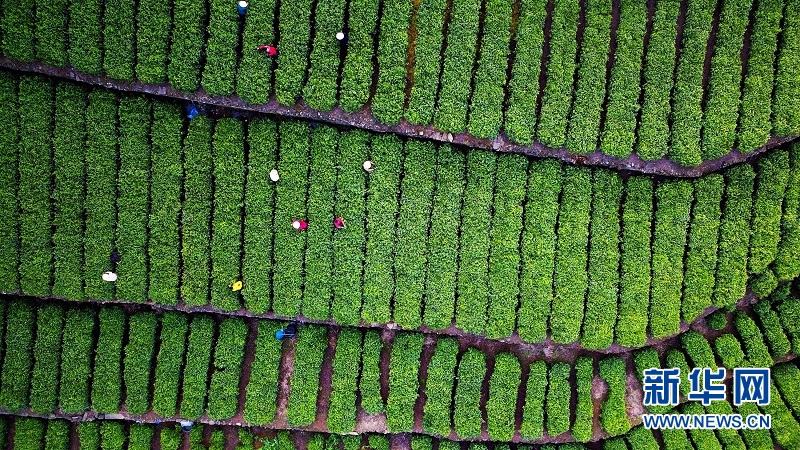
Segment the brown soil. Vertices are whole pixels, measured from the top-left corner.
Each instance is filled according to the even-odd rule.
[[[385,433],[388,431],[385,413],[373,414],[371,415],[364,412],[360,407],[357,413],[357,421],[355,431],[355,433],[360,434],[372,432],[381,433]]]
[[[246,389],[249,384],[252,370],[252,365],[255,358],[256,350],[256,343],[258,331],[257,321],[254,319],[247,320],[248,332],[246,337],[245,352],[241,370],[242,374],[239,381],[239,395],[238,399],[237,414],[231,419],[241,422],[236,424],[244,423],[243,417],[246,398]]]
[[[272,424],[276,428],[288,428],[287,409],[290,391],[290,382],[293,371],[293,366],[296,340],[288,340],[283,342],[283,350],[279,368],[278,381],[278,388],[276,408],[276,417]]]
[[[711,64],[714,51],[714,47],[717,34],[723,1],[718,1],[714,12],[712,18],[711,30],[707,44],[703,69],[703,77],[702,81],[703,93],[703,97],[701,103],[702,110],[705,110],[705,105],[708,98],[708,87],[711,70]]]
[[[596,373],[592,380],[591,394],[594,414],[593,417],[593,434],[592,439],[601,439],[603,432],[600,423],[601,404],[606,400],[608,393],[608,384]]]
[[[228,97],[216,97],[208,95],[201,89],[194,93],[180,92],[166,85],[155,85],[138,82],[127,82],[80,73],[70,68],[58,68],[46,66],[40,63],[23,63],[2,57],[0,61],[0,67],[18,71],[35,73],[62,78],[121,91],[141,93],[204,104],[231,113],[237,109],[239,116],[258,113],[298,119],[302,119],[342,126],[360,128],[371,131],[440,142],[449,142],[460,146],[493,150],[505,153],[517,153],[540,158],[556,158],[570,164],[586,166],[600,166],[637,173],[671,177],[693,178],[750,160],[767,151],[794,140],[798,137],[773,137],[760,149],[744,154],[735,149],[719,159],[707,161],[696,167],[685,167],[668,160],[644,161],[635,154],[623,159],[605,155],[598,150],[586,155],[570,153],[567,149],[547,147],[538,142],[528,146],[516,144],[503,134],[493,139],[478,139],[466,133],[454,134],[441,132],[431,126],[413,125],[403,119],[398,125],[386,125],[378,122],[367,107],[354,113],[348,113],[337,107],[330,111],[317,111],[307,107],[302,101],[292,106],[282,106],[274,98],[262,105],[251,105],[234,96]]]
[[[307,428],[310,430],[316,430],[323,431],[327,430],[327,421],[330,404],[330,400],[332,389],[332,384],[333,364],[337,341],[339,333],[339,329],[331,326],[328,330],[328,346],[325,351],[323,357],[323,361],[320,373],[319,388],[317,399],[317,413],[316,420]]]
[[[424,409],[424,405],[427,399],[425,392],[425,386],[427,378],[429,364],[434,352],[436,344],[436,337],[432,335],[427,335],[424,342],[420,359],[420,366],[418,380],[419,385],[418,392],[418,397],[414,407],[414,421],[413,432],[423,432],[422,423]]]

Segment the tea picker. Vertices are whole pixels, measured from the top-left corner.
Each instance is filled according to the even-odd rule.
[[[264,52],[268,55],[267,56],[271,58],[277,56],[278,53],[277,48],[271,45],[268,45],[264,44],[266,45],[261,45],[257,47],[257,50],[260,51]]]
[[[107,282],[115,282],[118,277],[116,273],[116,269],[120,261],[119,255],[117,251],[112,251],[109,258],[111,270],[107,271],[102,274],[102,279]]]
[[[249,5],[248,1],[242,0],[238,2],[237,6],[238,14],[244,16],[246,13]]]
[[[286,328],[275,331],[275,336],[277,340],[282,340],[286,338],[290,339],[296,337],[298,326],[297,322],[289,322]]]
[[[188,433],[192,430],[193,422],[188,420],[183,419],[178,422],[181,427],[182,432],[187,433]]]

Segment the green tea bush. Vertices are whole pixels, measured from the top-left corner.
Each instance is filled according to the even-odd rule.
[[[122,398],[122,347],[126,326],[126,316],[122,309],[115,307],[107,307],[100,309],[98,314],[99,330],[95,351],[94,362],[91,383],[91,408],[100,413],[114,413],[119,411]]]
[[[762,333],[754,321],[747,315],[743,311],[736,314],[734,323],[744,345],[746,355],[746,359],[749,367],[771,367],[774,362],[764,341]]]
[[[191,419],[199,418],[204,412],[207,389],[207,383],[210,361],[214,346],[213,342],[215,326],[214,320],[206,316],[196,316],[191,320],[182,388],[183,393],[180,408],[180,416]]]
[[[424,337],[421,333],[401,333],[396,334],[389,363],[388,396],[386,406],[387,427],[392,433],[412,431],[414,422],[414,407],[417,397],[421,354]]]
[[[63,352],[61,356],[61,373],[59,397],[59,406],[62,411],[77,413],[90,409],[90,392],[93,375],[92,359],[95,349],[94,333],[96,313],[89,309],[70,309],[66,315],[63,336]],[[118,376],[113,379],[118,380]]]
[[[440,88],[433,123],[437,129],[447,132],[459,133],[466,130],[467,111],[471,85],[473,62],[476,56],[481,4],[478,0],[454,0],[451,7],[446,44],[444,48]]]
[[[481,390],[486,371],[485,355],[480,351],[474,348],[469,348],[462,356],[458,367],[456,389],[455,387],[453,420],[455,431],[460,438],[473,438],[480,435],[483,421],[480,406]]]
[[[598,349],[608,347],[613,343],[614,335],[613,325],[617,316],[617,305],[620,257],[619,247],[620,233],[620,214],[623,189],[623,181],[616,173],[598,168],[593,174],[593,200],[591,216],[591,226],[588,263],[588,285],[584,323],[581,341],[582,347]]]
[[[409,44],[408,40],[413,6],[412,2],[406,1],[384,2],[381,14],[377,54],[377,67],[378,73],[377,84],[371,106],[373,114],[381,123],[390,124],[397,124],[402,117],[405,100],[406,76],[406,68]]]
[[[69,40],[65,38],[67,34],[69,2],[65,0],[58,0],[47,2],[43,2],[36,5],[35,35],[36,53],[36,58],[48,66],[65,66],[67,62],[67,48]],[[18,8],[20,5],[4,5],[8,8]],[[15,30],[16,34],[23,30]],[[30,45],[29,41],[22,45]],[[15,9],[14,14],[18,13]]]
[[[639,99],[642,87],[641,77],[643,45],[647,22],[646,4],[641,2],[625,2],[620,5],[620,19],[616,34],[617,45],[608,86],[608,99],[606,107],[606,116],[600,142],[600,149],[605,154],[622,158],[629,156],[632,151],[636,137],[635,133],[637,118],[640,108]]]
[[[488,285],[489,289],[488,315],[485,333],[489,338],[498,338],[511,336],[514,330],[519,293],[520,254],[518,245],[523,225],[523,203],[526,191],[528,160],[520,155],[504,155],[497,159],[497,170],[492,222],[489,235],[490,241]]]
[[[725,307],[734,305],[745,293],[747,278],[747,268],[748,240],[742,238],[749,235],[751,216],[753,184],[755,175],[751,166],[743,165],[730,169],[726,174],[726,189],[720,233],[717,267],[717,277],[713,300],[714,306]]]
[[[332,257],[331,248],[334,213],[335,192],[331,187],[336,183],[336,169],[334,161],[329,155],[338,145],[340,135],[338,131],[330,127],[322,126],[312,130],[310,151],[311,157],[308,181],[308,222],[317,225],[308,228],[307,245],[305,259],[305,274],[304,295],[302,310],[304,316],[319,319],[327,319],[330,315],[330,303],[332,295]]]
[[[351,328],[344,328],[339,331],[333,363],[333,372],[331,378],[331,387],[330,402],[327,421],[327,430],[334,433],[349,433],[354,431],[356,423],[357,384],[359,372],[352,367],[361,359],[361,346],[362,334],[359,330]]]
[[[354,0],[349,4],[348,41],[348,48],[342,68],[339,95],[339,102],[342,109],[348,112],[354,112],[361,108],[368,100],[372,84],[374,44],[377,30],[379,0]]]
[[[565,171],[558,221],[557,249],[555,259],[554,296],[550,324],[553,341],[560,343],[570,343],[578,340],[584,313],[584,303],[588,281],[587,268],[590,209],[592,192],[590,171],[584,168],[568,166]]]
[[[0,405],[5,411],[16,412],[28,406],[28,394],[31,384],[31,372],[34,362],[33,357],[34,337],[33,332],[35,325],[35,311],[31,303],[19,300],[9,303],[6,318],[4,348],[14,350],[5,354],[2,367],[0,389]]]
[[[156,175],[151,178],[151,205],[148,226],[149,233],[148,250],[149,273],[148,298],[155,303],[173,305],[178,302],[180,277],[180,248],[179,227],[180,223],[182,171],[181,162],[181,145],[182,123],[179,105],[158,102],[153,105],[153,122],[151,132],[151,172]]]
[[[191,306],[205,306],[209,300],[210,276],[210,266],[208,262],[210,258],[212,195],[212,164],[206,163],[211,152],[211,121],[204,117],[197,117],[190,122],[183,143],[184,165],[183,204],[181,210],[181,231],[182,243],[181,252],[183,268],[181,281],[180,294],[185,304]]]
[[[489,397],[486,403],[487,421],[487,428],[490,438],[500,441],[510,441],[514,434],[517,393],[519,389],[521,380],[521,373],[520,364],[516,356],[510,353],[500,353],[496,355],[494,369],[489,380]]]
[[[103,44],[97,43],[99,48],[103,49],[103,67],[105,74],[112,78],[131,81],[135,78],[134,69],[136,57],[136,37],[137,25],[135,21],[135,15],[136,3],[120,0],[104,0],[104,8],[98,8],[98,11],[103,11]]]
[[[19,81],[19,104],[20,144],[18,148],[19,154],[19,187],[18,192],[20,216],[20,282],[22,290],[25,294],[36,296],[46,296],[50,294],[53,269],[53,250],[51,240],[52,213],[51,208],[51,176],[52,172],[51,145],[53,122],[53,87],[51,82],[39,77],[24,76]]]
[[[532,144],[537,120],[537,99],[539,92],[539,79],[542,65],[544,36],[544,25],[546,17],[546,2],[542,0],[524,0],[519,3],[515,41],[515,55],[512,62],[511,75],[508,85],[508,105],[505,115],[504,130],[512,140],[524,145]]]
[[[43,414],[49,414],[55,410],[58,398],[58,384],[59,366],[61,354],[61,342],[64,323],[64,311],[59,305],[49,304],[37,308],[36,333],[36,338],[33,350],[34,363],[31,375],[31,388],[29,394],[29,405],[33,411]],[[64,362],[65,369],[71,369],[70,364]]]
[[[556,224],[559,208],[559,197],[562,187],[563,169],[560,161],[549,159],[531,161],[529,171],[521,246],[520,304],[518,318],[517,330],[521,339],[530,342],[538,342],[544,340],[553,299],[553,284],[556,241]]]
[[[550,367],[549,373],[547,379],[546,414],[547,433],[551,436],[558,436],[570,430],[571,426],[571,420],[570,407],[572,395],[572,388],[569,381],[571,368],[568,364],[561,362],[557,362]]]
[[[222,321],[219,326],[219,333],[214,352],[213,371],[208,391],[207,416],[213,420],[220,420],[229,418],[235,415],[238,409],[239,383],[244,355],[247,326],[242,320],[231,318]]]
[[[770,120],[772,109],[765,106],[771,104],[771,98],[775,84],[775,60],[778,47],[778,35],[781,30],[784,2],[779,0],[757,2],[750,40],[750,48],[742,92],[741,107],[737,132],[737,146],[740,151],[747,152],[754,150],[764,145],[771,136],[772,124]]]
[[[457,286],[458,296],[455,321],[458,328],[471,333],[484,333],[486,325],[486,314],[489,298],[488,275],[488,260],[490,247],[491,210],[493,202],[493,193],[497,163],[495,153],[479,150],[472,150],[467,155],[467,180],[464,192],[464,203],[462,207],[462,216],[460,240],[459,267]]]
[[[136,18],[136,76],[141,82],[157,84],[163,83],[166,79],[167,47],[172,26],[172,19],[171,2],[165,2],[157,0],[143,0],[138,3]]]
[[[609,358],[599,361],[599,371],[600,375],[609,387],[607,399],[601,408],[601,414],[600,419],[602,428],[611,435],[619,435],[628,431],[631,427],[626,414],[626,380],[625,365],[623,360],[619,358]]]
[[[724,187],[724,180],[722,176],[717,174],[712,174],[699,179],[694,182],[695,201],[693,206],[688,238],[688,250],[686,254],[686,258],[681,307],[681,316],[684,322],[690,323],[711,305],[715,279],[715,271],[717,263],[718,241],[721,213],[721,204]]]
[[[283,327],[283,323],[279,322],[260,320],[258,324],[255,356],[252,365],[250,375],[250,381],[246,389],[246,397],[244,409],[244,418],[248,423],[256,425],[265,425],[272,422],[276,411],[276,401],[277,397],[279,369],[282,351],[282,342],[274,338],[276,332]]]
[[[303,327],[299,334],[296,347],[300,350],[295,353],[294,364],[294,370],[291,377],[287,412],[289,425],[295,427],[308,425],[314,421],[317,412],[316,407],[320,372],[323,360],[323,353],[328,343],[325,327],[309,325]],[[231,404],[235,406],[235,401]]]
[[[796,0],[786,0],[784,10],[784,17],[780,38],[776,66],[772,113],[772,129],[774,133],[780,136],[794,135],[800,132],[800,115],[797,114],[798,102],[800,98],[800,35],[800,3]]]
[[[470,98],[469,107],[468,132],[474,136],[481,138],[493,138],[499,133],[503,118],[504,87],[507,83],[507,68],[509,63],[513,2],[509,0],[487,0],[484,6],[481,44],[474,76],[474,88]]]
[[[188,330],[188,320],[186,315],[172,311],[168,311],[161,317],[160,346],[156,360],[153,390],[153,410],[160,415],[166,417],[171,417],[176,414],[181,376],[181,371],[185,354],[186,334]]]
[[[692,0],[688,5],[685,21],[683,25],[682,43],[676,69],[671,118],[670,141],[668,153],[670,159],[684,166],[697,166],[703,161],[700,146],[700,136],[703,119],[702,103],[703,97],[703,72],[707,45],[712,26],[712,17],[717,3],[709,0]]]
[[[334,233],[333,244],[334,263],[333,268],[333,291],[334,295],[331,308],[334,320],[341,324],[355,325],[359,322],[363,295],[361,282],[365,256],[365,211],[366,181],[362,164],[368,152],[367,144],[369,136],[366,132],[356,131],[342,135],[337,162],[336,200],[334,215],[345,219],[350,226],[341,233]]]
[[[205,45],[205,33],[204,26],[208,16],[205,2],[199,2],[192,0],[173,0],[173,27],[171,35],[169,57],[167,65],[167,74],[170,85],[174,88],[183,91],[195,91],[199,86],[202,56]],[[256,9],[252,5],[250,9]]]
[[[208,22],[207,30],[208,36],[205,43],[205,62],[202,75],[202,87],[209,95],[231,95],[234,91],[234,77],[236,72],[237,56],[236,50],[239,40],[239,16],[235,7],[229,0],[208,0]],[[280,23],[289,22],[288,20]],[[287,48],[286,52],[290,52]]]
[[[580,5],[577,0],[556,0],[551,15],[552,22],[549,36],[550,52],[547,64],[547,79],[541,103],[541,109],[537,126],[537,140],[549,147],[562,147],[565,143],[568,117],[573,97],[574,76],[576,68],[575,56],[577,52],[577,43],[576,36],[578,24]]]
[[[277,46],[279,52],[275,74],[275,96],[282,105],[294,105],[301,93],[302,86],[308,65],[311,24],[310,20],[312,0],[301,0],[289,2],[280,2],[278,29],[279,42]]]
[[[272,76],[275,65],[274,60],[256,49],[261,45],[276,45],[276,32],[274,24],[277,2],[276,0],[266,0],[250,3],[247,8],[242,39],[242,50],[236,77],[236,92],[238,96],[247,102],[254,104],[262,104],[268,102],[272,88]],[[317,47],[315,43],[313,52]]]
[[[448,337],[440,337],[437,342],[436,347],[427,369],[427,379],[425,385],[425,392],[426,400],[424,404],[423,427],[427,432],[448,437],[451,429],[450,420],[450,415],[452,408],[452,397],[458,348],[458,343],[455,339]]]
[[[397,217],[396,242],[394,263],[395,285],[393,320],[403,328],[414,329],[420,326],[422,319],[422,312],[421,308],[425,285],[425,266],[427,259],[426,241],[431,212],[434,184],[435,148],[432,143],[413,141],[406,144],[403,165],[405,175],[401,183],[400,208]]]
[[[592,382],[594,375],[593,359],[585,357],[581,357],[576,360],[575,366],[576,374],[576,379],[577,401],[575,411],[575,418],[572,430],[572,434],[576,440],[583,442],[589,441],[592,437],[593,433],[594,405],[592,399]]]
[[[68,27],[69,43],[68,50],[69,64],[76,69],[85,73],[97,75],[101,73],[103,69],[102,59],[103,45],[101,45],[103,38],[103,25],[104,21],[102,16],[103,0],[90,0],[82,2],[69,2],[69,23]]]
[[[213,162],[214,192],[211,249],[211,279],[211,305],[226,311],[238,310],[240,306],[239,293],[231,290],[229,286],[240,278],[241,226],[245,171],[244,160],[244,152],[241,144],[243,140],[242,122],[232,119],[221,119],[216,124],[212,146]]]
[[[278,136],[276,123],[268,119],[257,119],[249,121],[247,137],[249,144],[248,161],[244,205],[244,260],[242,264],[242,295],[246,308],[253,313],[260,314],[266,313],[270,308],[272,288],[272,268],[273,251],[275,184],[269,179],[269,172],[276,167],[276,156],[278,148]]]
[[[743,44],[743,38],[749,22],[749,13],[753,2],[745,0],[737,2],[724,2],[721,11],[715,41],[708,84],[708,90],[703,119],[702,150],[704,159],[715,159],[730,152],[734,144],[740,107],[742,68],[740,56]]]
[[[693,185],[686,181],[666,181],[659,184],[656,189],[657,205],[655,213],[655,222],[653,242],[650,317],[650,332],[654,338],[658,338],[678,333],[680,321],[680,313],[681,287],[683,283],[684,253],[687,240],[687,231],[693,194]]]
[[[84,141],[86,134],[84,113],[87,103],[86,91],[82,87],[72,84],[60,83],[56,86],[55,121],[52,144],[53,148],[54,182],[52,195],[55,202],[53,222],[55,229],[52,236],[53,241],[54,275],[52,292],[54,296],[76,300],[84,299],[83,282],[83,244],[85,175],[84,152]]]
[[[383,412],[384,408],[384,401],[381,395],[380,370],[379,363],[380,365],[381,352],[384,346],[379,333],[375,330],[369,330],[365,332],[362,346],[361,369],[361,375],[359,381],[359,391],[361,395],[361,406],[367,414],[377,414]]]
[[[303,100],[309,107],[319,110],[331,110],[336,105],[338,85],[337,81],[342,51],[341,46],[335,38],[336,33],[344,29],[345,0],[325,0],[316,2],[315,12],[314,37],[310,53],[310,64],[308,70],[308,77],[303,88]],[[248,9],[248,22],[250,13]]]
[[[150,192],[150,143],[149,139],[151,112],[151,102],[143,97],[131,96],[121,98],[119,109],[119,170],[117,178],[118,187],[116,245],[120,258],[117,270],[120,279],[116,282],[117,298],[134,302],[143,302],[147,300],[147,233]]]
[[[750,237],[749,274],[761,274],[776,259],[781,232],[781,220],[784,196],[789,177],[789,159],[788,152],[778,151],[764,157],[757,162],[757,174],[753,205],[753,215],[750,230]]]
[[[781,357],[788,353],[791,349],[791,345],[781,325],[779,317],[776,312],[772,310],[768,301],[762,301],[754,305],[754,310],[758,316],[760,328],[769,347],[771,355],[775,357]]]
[[[677,32],[677,21],[679,14],[680,4],[679,0],[667,0],[657,5],[649,41],[645,54],[644,71],[642,86],[644,92],[637,138],[636,153],[645,161],[656,160],[664,157],[667,152],[667,143],[669,136],[668,120],[671,110],[670,101],[674,78],[673,75],[675,64]]]
[[[123,378],[126,394],[124,402],[128,412],[135,415],[140,415],[150,411],[150,402],[149,398],[151,365],[153,360],[156,334],[157,318],[152,312],[140,312],[129,317],[128,341],[124,349],[123,372]]]
[[[5,213],[0,216],[0,291],[7,292],[19,291],[19,275],[18,271],[20,247],[19,225],[20,221],[17,193],[19,185],[18,152],[16,147],[19,139],[17,92],[18,83],[16,77],[9,72],[0,72],[0,126],[0,179],[0,183],[4,188],[0,193],[0,207]]]
[[[458,231],[461,220],[461,209],[465,177],[465,154],[447,144],[437,148],[436,178],[430,228],[428,234],[428,249],[429,255],[427,267],[424,318],[424,323],[428,328],[437,329],[447,328],[453,322],[458,260],[452,256],[458,254]]]
[[[275,214],[273,220],[274,235],[273,252],[273,310],[277,315],[290,317],[297,315],[300,311],[303,278],[302,269],[307,236],[307,232],[292,229],[293,220],[306,220],[307,179],[309,168],[309,126],[296,122],[282,122],[279,126],[280,140],[279,158],[277,168],[283,181],[275,185]],[[328,225],[310,223],[310,227]]]
[[[441,67],[440,55],[444,37],[444,23],[448,2],[444,0],[424,0],[419,3],[417,11],[417,34],[414,44],[414,55],[413,78],[409,99],[408,107],[405,111],[404,116],[410,123],[427,125],[432,121]]]
[[[398,193],[400,189],[400,178],[402,159],[402,143],[397,137],[389,135],[382,135],[374,137],[369,158],[377,166],[369,176],[366,205],[367,216],[366,227],[367,238],[364,271],[364,293],[362,313],[362,320],[371,323],[388,323],[391,319],[391,299],[395,290],[395,280],[391,269],[394,265],[395,253],[395,235],[397,220],[395,214],[398,209]],[[398,248],[407,248],[398,242]]]
[[[582,36],[580,57],[577,69],[577,80],[574,96],[574,100],[569,119],[569,126],[566,138],[566,146],[570,151],[583,154],[588,154],[596,151],[600,127],[601,113],[606,95],[606,73],[610,42],[609,35],[609,30],[611,23],[611,2],[607,0],[588,0],[584,9],[585,17],[585,25]]]

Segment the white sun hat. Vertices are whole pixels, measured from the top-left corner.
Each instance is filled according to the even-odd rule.
[[[365,160],[362,166],[365,171],[370,172],[373,170],[374,170],[374,163],[370,160]]]
[[[272,169],[269,174],[271,181],[275,182],[279,181],[280,177],[278,172],[277,169]]]
[[[109,271],[102,273],[102,279],[105,281],[110,282],[114,282],[116,281],[118,277],[116,273]]]

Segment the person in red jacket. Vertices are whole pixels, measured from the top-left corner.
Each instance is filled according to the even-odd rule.
[[[277,48],[271,45],[260,45],[256,50],[266,52],[267,56],[271,58],[277,56]]]

